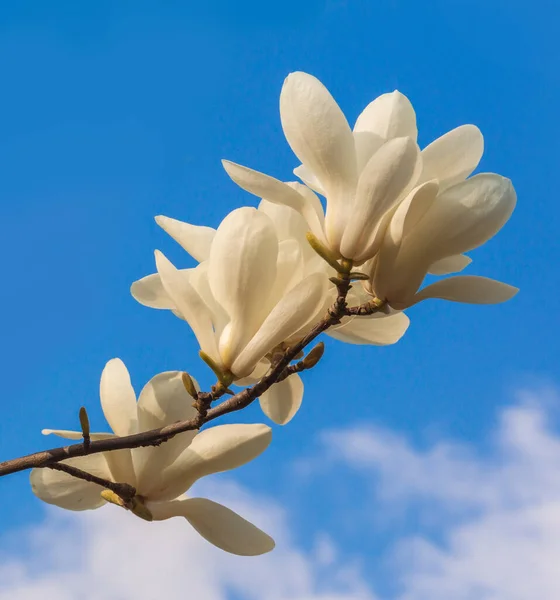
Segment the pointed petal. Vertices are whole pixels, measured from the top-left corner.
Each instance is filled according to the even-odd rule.
[[[301,214],[315,235],[322,236],[322,208],[319,199],[313,194],[309,195],[305,194],[306,188],[300,184],[287,184],[267,175],[224,159],[222,163],[226,171],[232,180],[243,189],[270,202],[289,207]]]
[[[203,431],[197,435],[192,442],[176,459],[169,467],[164,468],[160,478],[146,481],[146,487],[141,489],[145,496],[151,501],[167,501],[178,497],[190,488],[196,480],[204,476],[236,468],[252,460],[262,453],[270,444],[272,432],[270,428],[262,424],[234,424],[230,425],[219,425]]]
[[[370,258],[377,251],[371,247],[370,243],[373,239],[372,233],[383,215],[395,205],[411,181],[419,160],[419,151],[415,142],[409,138],[396,138],[387,142],[375,153],[366,166],[359,179],[354,206],[343,234],[340,249],[341,254],[347,258],[353,258],[361,262]]]
[[[352,132],[344,115],[331,95],[322,83],[311,75],[301,72],[290,73],[285,81],[280,96],[280,111],[283,130],[287,140],[295,154],[306,167],[316,176],[327,195],[335,195],[355,185],[357,175],[354,143]]]
[[[62,472],[46,468],[31,470],[30,480],[33,493],[45,502],[56,505],[64,509],[77,511],[97,508],[102,506],[105,502],[100,495],[104,488],[96,484],[79,479]],[[63,463],[83,470],[91,474],[111,481],[111,474],[104,455],[100,453],[88,456],[65,460]]]
[[[81,431],[62,430],[44,429],[40,432],[44,435],[55,435],[62,438],[66,439],[75,440],[82,440],[83,436]],[[117,437],[114,433],[91,433],[90,437],[92,441],[103,440],[112,438]]]
[[[160,251],[155,251],[156,266],[166,293],[167,292],[181,314],[191,327],[201,348],[215,360],[219,360],[215,335],[214,336],[212,317],[207,305],[205,304],[188,279],[184,277],[181,273]]]
[[[417,135],[416,115],[411,103],[406,96],[396,90],[394,92],[381,95],[370,103],[362,112],[358,118],[354,127],[354,132],[370,132],[387,140],[399,137],[409,137],[416,141]]]
[[[182,372],[176,371],[171,371],[158,374],[149,381],[143,389],[138,399],[138,421],[139,431],[146,431],[166,426],[178,421],[189,420],[197,415],[196,409],[192,406],[193,400],[184,387],[182,380]],[[169,466],[192,441],[197,432],[193,430],[182,433],[159,446],[152,446],[133,449],[133,457],[137,480],[138,492],[142,495],[156,483],[161,477],[161,473],[165,467]]]
[[[214,296],[229,315],[231,321],[225,328],[220,338],[219,350],[223,363],[229,368],[242,349],[255,333],[264,318],[277,271],[278,242],[273,223],[264,213],[253,208],[245,207],[232,211],[220,224],[212,246],[208,269],[209,284]]]
[[[304,388],[303,382],[299,376],[295,374],[274,385],[261,395],[259,400],[261,408],[266,415],[275,423],[281,425],[287,424],[294,416],[299,409],[302,403]]]
[[[155,520],[161,520],[179,516],[185,517],[198,533],[210,543],[227,552],[243,556],[254,556],[263,554],[272,550],[275,545],[273,539],[261,530],[226,507],[212,501],[202,498],[189,498],[162,503],[147,503],[149,508]]]
[[[466,179],[477,167],[483,154],[484,148],[484,142],[482,134],[475,125],[463,125],[449,132],[437,139],[425,148],[422,152],[423,163],[422,182],[432,179],[438,179],[442,190]]]
[[[208,259],[212,242],[216,232],[213,228],[194,225],[164,216],[155,217],[156,223],[178,243],[196,260],[200,262]]]
[[[429,274],[436,275],[445,275],[459,272],[466,268],[473,260],[469,257],[462,254],[458,254],[441,259],[430,265]]]
[[[242,377],[249,375],[257,363],[271,350],[276,346],[287,339],[314,317],[323,305],[323,296],[326,289],[324,274],[316,273],[306,277],[283,297],[270,313],[254,336],[240,354],[232,366],[232,370],[237,376]]]
[[[159,274],[155,273],[142,278],[134,282],[130,287],[131,295],[141,304],[152,308],[161,309],[170,309],[172,310],[176,308],[175,304],[167,293],[164,288]]]
[[[100,388],[100,396],[102,409],[107,421],[117,436],[126,436],[137,432],[136,397],[127,368],[120,359],[115,358],[108,361],[101,375]]]
[[[363,317],[356,317],[350,321],[334,330],[328,331],[328,335],[343,342],[354,344],[364,344],[380,346],[389,345],[393,344],[400,340],[408,328],[410,323],[409,318],[403,313],[397,313],[387,316],[373,318]]]
[[[456,276],[438,281],[424,288],[415,295],[414,304],[428,298],[437,298],[457,302],[477,304],[495,304],[504,302],[510,299],[518,293],[519,289],[509,285],[492,279],[476,276]]]

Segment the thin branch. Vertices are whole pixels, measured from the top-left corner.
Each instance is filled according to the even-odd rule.
[[[97,453],[148,446],[157,446],[181,433],[198,429],[203,425],[222,416],[245,408],[282,378],[284,371],[296,357],[316,338],[330,327],[339,324],[344,316],[360,314],[371,314],[380,308],[365,313],[359,312],[359,307],[347,308],[346,298],[351,285],[348,275],[342,274],[337,286],[338,294],[336,300],[325,318],[318,323],[304,338],[286,350],[270,371],[255,384],[230,397],[211,409],[211,402],[228,392],[223,387],[217,386],[209,393],[199,393],[200,410],[195,418],[178,422],[155,429],[131,435],[65,446],[34,453],[0,463],[0,477],[33,468],[52,467],[64,460]],[[104,480],[100,480],[102,485],[111,489]],[[64,464],[64,468],[54,467],[69,472]],[[84,478],[82,471],[80,478]],[[113,484],[119,486],[126,484]]]
[[[76,478],[84,480],[101,486],[114,492],[125,501],[125,503],[129,502],[136,496],[136,489],[128,484],[124,483],[116,483],[103,479],[72,466],[64,463],[55,463],[48,465],[48,468],[64,472]]]

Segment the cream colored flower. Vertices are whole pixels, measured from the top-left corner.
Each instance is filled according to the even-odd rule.
[[[207,475],[233,469],[246,463],[260,455],[270,445],[271,429],[263,424],[237,424],[212,427],[201,432],[193,431],[184,432],[159,446],[119,450],[71,459],[63,462],[109,481],[130,484],[136,488],[138,499],[156,521],[176,517],[185,517],[194,528],[211,543],[231,553],[243,555],[259,555],[274,549],[274,542],[268,535],[226,507],[205,498],[189,498],[181,496],[199,479]],[[100,388],[101,405],[106,418],[114,433],[95,433],[90,436],[95,440],[128,435],[161,427],[180,420],[188,420],[196,415],[191,398],[184,389],[180,372],[167,372],[158,374],[148,382],[141,392],[137,402],[127,369],[118,358],[108,362],[102,374]],[[44,501],[69,510],[97,509],[105,503],[100,486],[71,476],[63,472],[44,468],[31,471],[31,483],[34,493]],[[43,434],[54,434],[64,438],[77,440],[81,438],[81,432],[57,430],[44,430]]]

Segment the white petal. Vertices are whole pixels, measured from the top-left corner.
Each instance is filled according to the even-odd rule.
[[[200,262],[208,259],[212,242],[216,232],[213,228],[194,225],[164,216],[157,216],[155,219],[157,224],[188,252],[194,259]]]
[[[104,488],[96,484],[79,479],[65,473],[47,468],[32,469],[30,476],[30,480],[33,492],[43,501],[65,509],[79,511],[101,507],[105,502],[100,495]],[[107,480],[111,480],[111,474],[104,455],[101,453],[88,456],[65,460],[63,464],[70,465]]]
[[[356,132],[352,133],[354,137],[358,176],[360,175],[374,153],[378,151],[385,142],[385,138],[370,132],[362,131]]]
[[[100,394],[101,404],[105,417],[115,434],[119,436],[126,436],[137,432],[136,403],[136,396],[132,386],[129,373],[121,359],[116,358],[107,362],[101,376],[100,387]]]
[[[260,455],[270,444],[272,432],[270,428],[262,424],[230,424],[216,426],[205,430],[198,434],[191,443],[176,459],[169,467],[164,468],[160,478],[146,482],[146,487],[141,490],[150,501],[161,501],[172,500],[187,491],[197,479],[207,475],[233,469],[245,464]]]
[[[330,93],[318,79],[306,73],[297,72],[289,74],[284,83],[280,97],[280,110],[282,125],[287,141],[298,158],[316,176],[327,195],[337,195],[342,190],[354,187],[357,175],[354,143],[352,132],[344,115]]]
[[[208,269],[210,287],[215,298],[223,307],[230,317],[230,322],[225,328],[220,338],[219,350],[223,363],[229,368],[242,349],[255,333],[265,316],[272,287],[276,278],[278,247],[278,242],[273,223],[264,213],[253,208],[245,207],[232,211],[220,224],[212,246]]]
[[[308,224],[309,228],[318,236],[322,236],[322,209],[319,199],[313,194],[309,196],[304,193],[309,190],[300,184],[287,184],[267,175],[229,161],[223,160],[222,163],[227,173],[235,183],[247,191],[270,202],[289,207],[301,214]]]
[[[366,166],[359,179],[354,206],[343,234],[340,249],[342,255],[347,258],[354,258],[361,262],[370,258],[377,250],[370,246],[375,228],[383,215],[394,206],[412,180],[419,158],[419,151],[415,142],[409,138],[396,138],[387,142],[375,153]]]
[[[497,233],[509,218],[516,204],[516,195],[510,180],[495,174],[480,174],[450,188],[439,194],[422,219],[414,228],[407,241],[407,252],[416,255],[420,252],[432,263],[445,257],[466,252],[483,244]]]
[[[274,422],[281,425],[287,424],[294,416],[299,409],[302,403],[304,388],[303,382],[299,376],[295,374],[272,386],[265,392],[261,395],[259,400],[261,408],[266,415]]]
[[[179,516],[185,517],[198,533],[208,541],[223,550],[230,553],[243,556],[254,556],[263,554],[272,550],[275,545],[273,539],[261,530],[232,511],[224,506],[209,500],[201,498],[189,498],[168,502],[147,504],[155,520],[161,520]]]
[[[176,305],[178,310],[191,327],[201,348],[215,360],[219,360],[216,340],[213,329],[212,315],[207,307],[188,279],[183,276],[179,270],[160,252],[156,250],[155,257],[157,270],[160,275],[163,286]]]
[[[462,254],[458,254],[441,259],[432,264],[428,272],[433,275],[445,275],[459,272],[466,268],[473,260],[469,257]]]
[[[292,335],[316,315],[317,311],[323,304],[323,296],[326,288],[324,275],[317,273],[308,276],[283,297],[269,314],[255,335],[240,354],[232,366],[232,371],[240,377],[248,376],[255,366],[269,351]]]
[[[434,141],[422,151],[423,169],[421,181],[427,181],[431,179],[438,179],[442,190],[467,178],[477,167],[483,154],[484,148],[484,142],[482,134],[475,125],[463,125],[447,133]]]
[[[370,103],[359,116],[354,127],[354,132],[371,132],[387,140],[398,137],[409,137],[416,141],[417,137],[417,129],[415,112],[408,98],[396,90],[394,92],[381,95]]]
[[[304,184],[317,193],[322,195],[326,195],[318,179],[306,166],[302,164],[295,168],[293,172],[298,178],[302,180]]]
[[[415,295],[414,302],[415,303],[428,298],[437,298],[457,302],[477,304],[495,304],[504,302],[510,299],[518,293],[519,289],[509,285],[492,279],[476,276],[456,276],[438,281],[424,288]]]
[[[355,344],[364,344],[381,346],[393,344],[400,340],[408,328],[410,322],[408,317],[403,313],[397,313],[387,316],[372,318],[358,316],[334,330],[327,331],[328,335],[343,342]]]
[[[176,309],[175,304],[165,290],[161,281],[160,274],[151,274],[132,283],[130,290],[132,296],[142,305],[158,309]],[[184,271],[191,271],[189,269]]]
[[[149,381],[143,389],[138,399],[138,421],[139,431],[146,431],[162,427],[178,421],[188,420],[196,416],[196,409],[192,406],[193,400],[186,390],[182,382],[182,373],[177,371],[159,373]],[[158,446],[151,446],[133,449],[133,457],[137,480],[138,492],[142,495],[160,479],[163,469],[172,464],[179,454],[189,445],[196,434],[196,430],[185,432]]]

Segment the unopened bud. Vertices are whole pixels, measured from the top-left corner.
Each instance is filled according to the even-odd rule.
[[[117,494],[111,490],[105,489],[100,494],[102,498],[108,502],[124,508],[126,508],[126,504],[122,498]]]
[[[302,362],[305,368],[308,369],[314,367],[320,360],[324,353],[324,342],[319,342],[305,357]]]
[[[193,380],[189,374],[183,371],[182,376],[182,382],[185,388],[188,393],[192,398],[197,399],[198,397],[198,393],[195,385]]]
[[[79,411],[79,417],[82,433],[84,438],[88,438],[90,435],[90,425],[88,415],[85,407],[81,407]]]

